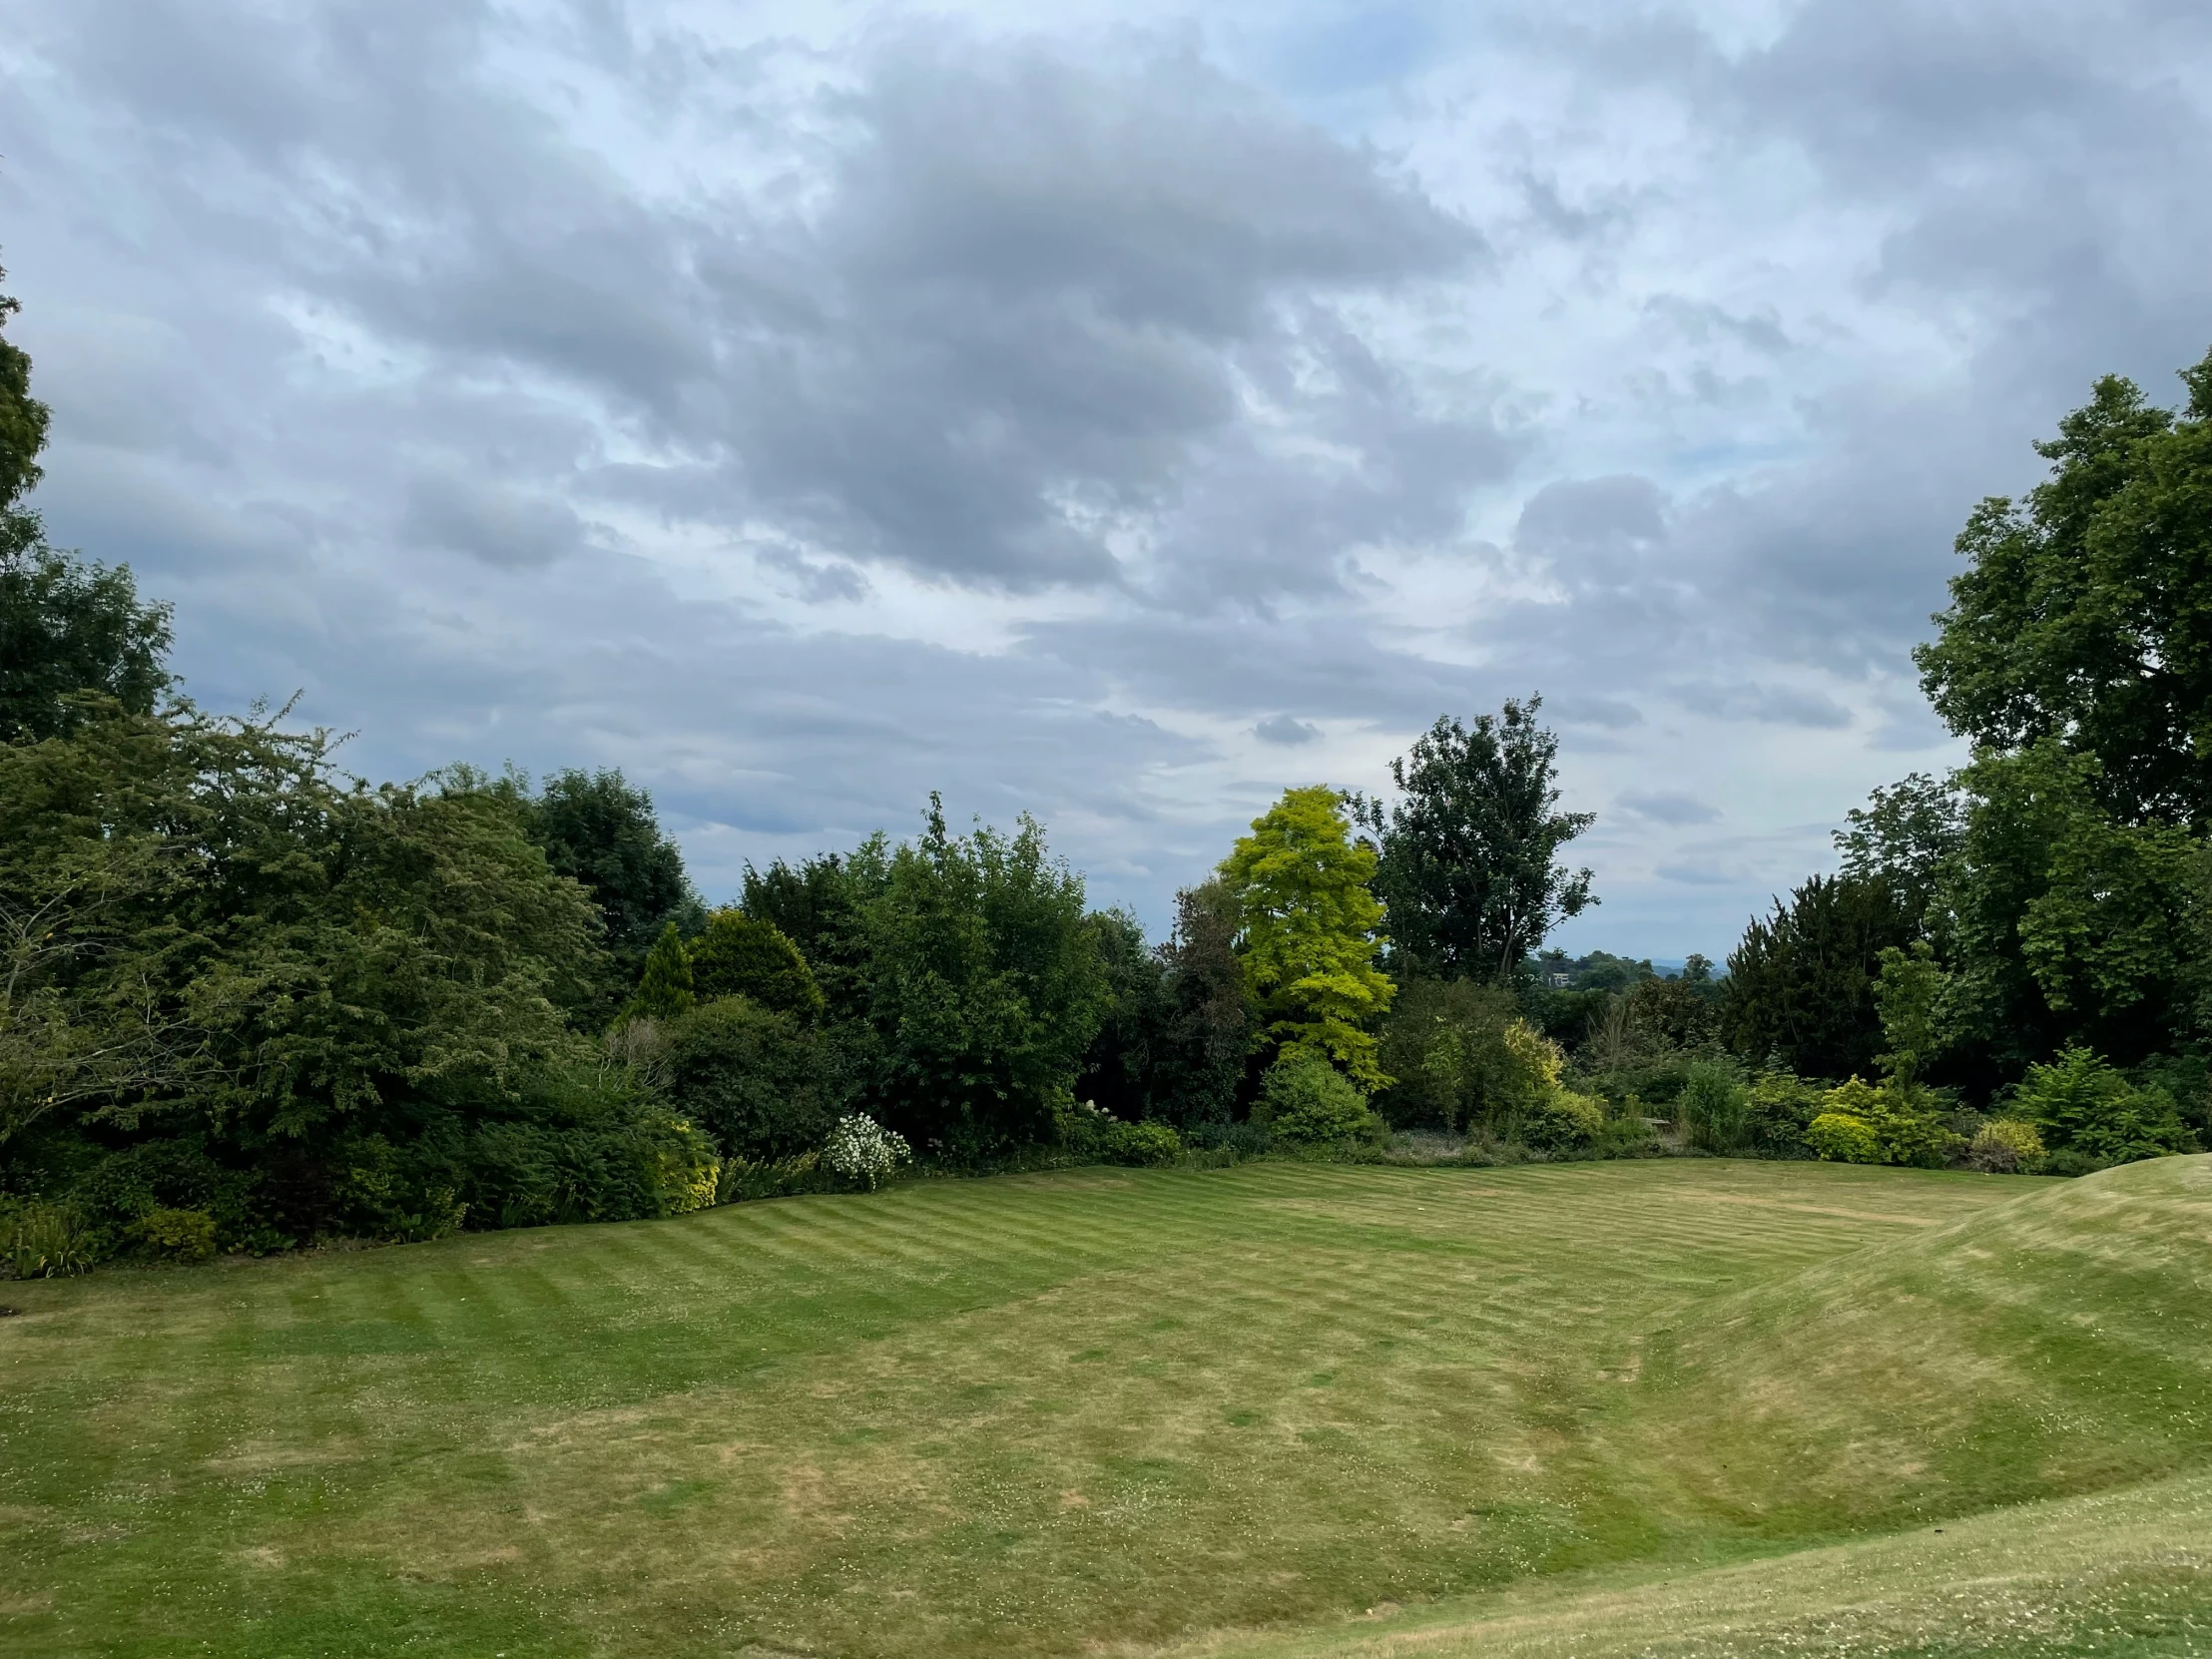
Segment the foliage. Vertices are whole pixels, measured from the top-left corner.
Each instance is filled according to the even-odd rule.
[[[684,943],[694,995],[707,999],[742,995],[762,1007],[811,1021],[823,1012],[826,998],[798,947],[774,923],[749,916],[738,908],[724,908],[711,912],[702,931]]]
[[[1131,912],[1120,909],[1095,912],[1088,918],[1103,971],[1104,993],[1099,1027],[1086,1055],[1074,1091],[1085,1101],[1101,1102],[1106,1112],[1132,1121],[1150,1115],[1161,1055],[1156,1053],[1165,1020],[1166,968],[1161,958],[1147,946],[1142,926]]]
[[[741,907],[749,917],[772,924],[791,940],[808,964],[833,1018],[857,1017],[864,1011],[861,978],[865,947],[860,912],[869,895],[863,882],[838,854],[827,853],[805,859],[795,868],[779,858],[764,871],[747,864]]]
[[[1745,1143],[1750,1126],[1751,1092],[1729,1067],[1713,1061],[1698,1061],[1691,1064],[1686,1083],[1676,1102],[1676,1113],[1690,1146],[1720,1155],[1735,1152]]]
[[[1557,738],[1536,723],[1542,700],[1533,696],[1524,704],[1508,700],[1499,716],[1478,715],[1471,730],[1444,716],[1389,771],[1402,800],[1386,809],[1382,802],[1359,803],[1358,816],[1382,842],[1375,884],[1386,910],[1394,955],[1415,971],[1438,977],[1505,981],[1559,921],[1592,905],[1590,869],[1570,872],[1556,862],[1559,850],[1594,823],[1594,815],[1560,813],[1556,780]]]
[[[1893,946],[1883,949],[1874,994],[1889,1050],[1877,1057],[1888,1079],[1903,1091],[1912,1089],[1940,1045],[1937,1008],[1948,978],[1935,962],[1932,946],[1925,940],[1915,940],[1909,950]]]
[[[1726,1041],[1737,1054],[1756,1063],[1772,1055],[1801,1075],[1844,1076],[1871,1068],[1882,1041],[1873,983],[1883,949],[1910,943],[1915,923],[1909,903],[1884,881],[1849,875],[1814,876],[1777,903],[1770,918],[1753,920],[1730,958],[1719,1024]]]
[[[154,1259],[186,1263],[205,1261],[213,1257],[217,1250],[217,1230],[215,1220],[204,1211],[180,1209],[155,1209],[144,1216],[135,1227],[136,1239]]]
[[[1785,1071],[1761,1071],[1749,1080],[1742,1131],[1744,1145],[1769,1155],[1790,1158],[1818,1156],[1806,1136],[1811,1124],[1822,1112],[1826,1086]]]
[[[1892,1082],[1873,1087],[1855,1076],[1823,1095],[1820,1112],[1807,1127],[1804,1138],[1821,1159],[1939,1168],[1963,1142],[1939,1121],[1926,1092]]]
[[[1955,850],[1961,830],[1961,803],[1954,786],[1915,772],[1894,786],[1873,790],[1868,807],[1848,813],[1848,827],[1834,835],[1845,877],[1882,886],[1898,897],[1913,925],[1918,926],[1930,908],[1944,861]]]
[[[16,504],[39,480],[40,472],[36,458],[46,444],[50,415],[47,406],[30,394],[31,361],[22,348],[0,335],[0,512],[15,510]],[[20,301],[0,293],[0,329],[20,310]],[[5,280],[5,271],[0,269],[0,280]]]
[[[26,1201],[0,1198],[0,1263],[14,1279],[65,1277],[88,1271],[95,1259],[94,1240],[80,1218],[67,1206],[36,1200]]]
[[[713,1136],[724,1156],[748,1162],[770,1162],[793,1157],[821,1144],[834,1122],[845,1091],[838,1089],[832,1037],[803,1023],[797,1015],[768,1008],[741,996],[722,996],[703,1001],[659,1027],[659,1052],[649,1060],[671,1103],[686,1119]]]
[[[1126,1122],[1087,1099],[1063,1109],[1059,1115],[1059,1138],[1062,1145],[1079,1159],[1137,1167],[1166,1165],[1176,1162],[1184,1150],[1183,1138],[1168,1124],[1156,1121]]]
[[[1879,1138],[1873,1126],[1857,1115],[1838,1111],[1825,1111],[1814,1118],[1804,1134],[1806,1142],[1821,1160],[1865,1164],[1884,1162]]]
[[[1283,1047],[1300,1049],[1339,1063],[1355,1082],[1371,1090],[1385,1081],[1376,1061],[1377,1042],[1369,1027],[1389,1005],[1394,987],[1375,964],[1382,942],[1377,934],[1382,910],[1368,886],[1378,859],[1372,847],[1354,841],[1337,793],[1325,787],[1290,789],[1238,841],[1220,871],[1240,923],[1243,963],[1269,1032]]]
[[[685,872],[680,850],[661,830],[649,793],[629,785],[619,770],[555,772],[527,808],[525,823],[531,838],[542,848],[553,871],[579,881],[596,901],[607,945],[626,974],[634,979],[650,950],[670,923],[686,934],[697,929],[702,909]]]
[[[1252,1119],[1285,1144],[1310,1147],[1333,1146],[1378,1138],[1381,1125],[1360,1089],[1340,1070],[1310,1048],[1286,1047],[1266,1073]]]
[[[1967,1150],[1968,1167],[1987,1173],[2032,1173],[2042,1165],[2047,1151],[2035,1125],[2019,1119],[1999,1117],[1984,1121],[1972,1137]]]
[[[2198,1150],[2197,1139],[2181,1121],[2173,1097],[2161,1087],[2139,1088],[2093,1051],[2078,1044],[2062,1050],[2052,1062],[2032,1066],[2010,1102],[2010,1111],[2038,1128],[2051,1154],[2051,1167],[2062,1174]]]
[[[1513,1057],[1506,1048],[1504,1032],[1520,1016],[1514,995],[1505,988],[1473,980],[1413,979],[1402,984],[1382,1030],[1378,1059],[1392,1082],[1376,1097],[1376,1107],[1393,1127],[1454,1130],[1511,1107]]]
[[[884,1128],[872,1118],[863,1114],[841,1118],[832,1129],[823,1148],[823,1160],[832,1171],[849,1180],[859,1180],[871,1191],[910,1159],[910,1146],[898,1133]]]
[[[2056,438],[2036,445],[2052,473],[2020,503],[1992,497],[1974,511],[1956,545],[1971,567],[1953,579],[1938,638],[1916,652],[1924,687],[1944,723],[1991,759],[2018,756],[2045,745],[2096,764],[2080,773],[2100,810],[2122,830],[2154,824],[2203,830],[2212,824],[2212,608],[2207,608],[2207,551],[2212,548],[2212,354],[2182,373],[2190,398],[2181,414],[2151,406],[2133,382],[2111,375],[2097,381],[2090,402],[2061,420]]]
[[[646,958],[640,983],[625,1009],[625,1016],[669,1020],[679,1017],[694,1005],[696,997],[691,959],[675,923],[669,921]]]
[[[41,544],[11,546],[0,539],[0,742],[18,744],[66,735],[99,707],[86,694],[113,700],[135,715],[149,715],[171,682],[163,662],[171,641],[171,607],[140,603],[130,568],[90,565]]]
[[[934,795],[920,840],[890,848],[877,836],[852,856],[847,869],[863,894],[859,920],[866,947],[858,989],[877,1047],[871,1093],[887,1122],[953,1158],[973,1161],[1050,1138],[1055,1104],[1067,1098],[1104,1012],[1107,988],[1095,933],[1085,918],[1083,881],[1048,854],[1042,830],[1025,815],[1013,836],[981,826],[961,837],[949,833]]]
[[[1220,880],[1178,892],[1175,931],[1157,952],[1161,975],[1156,1004],[1158,1020],[1146,1050],[1150,1070],[1147,1113],[1185,1128],[1202,1123],[1227,1123],[1233,1117],[1258,1028],[1243,960],[1236,951],[1237,924],[1233,904]]]
[[[1606,1130],[1608,1121],[1602,1103],[1590,1096],[1561,1087],[1551,1090],[1533,1107],[1523,1113],[1516,1122],[1517,1137],[1528,1149],[1553,1157],[1584,1155],[1594,1150]]]

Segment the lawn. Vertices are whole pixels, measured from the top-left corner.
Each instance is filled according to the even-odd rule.
[[[1221,1171],[1080,1171],[742,1205],[659,1223],[466,1236],[430,1245],[1,1287],[0,1345],[0,1652],[34,1654],[830,1654],[1730,1652],[1758,1627],[1769,1650],[2185,1653],[2212,1600],[2195,1546],[2212,1501],[2191,1472],[2212,1442],[2212,1160],[2196,1157],[2069,1182],[1712,1159],[1439,1171],[1259,1163]],[[2025,1608],[2011,1648],[1940,1612],[1945,1586],[1972,1572],[2014,1585]]]

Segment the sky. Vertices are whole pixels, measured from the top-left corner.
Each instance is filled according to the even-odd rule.
[[[1387,791],[1387,763],[1431,723],[1540,693],[1602,903],[1557,935],[1568,949],[1724,957],[1750,914],[1833,858],[1829,834],[1872,787],[1961,758],[1920,698],[1910,649],[1929,636],[1967,511],[2042,475],[2032,445],[2108,371],[2178,402],[2173,372],[2212,347],[2212,9],[2198,0],[1748,0],[1744,3],[1151,4],[885,6],[430,0],[13,0],[0,51],[0,254],[54,428],[39,505],[54,541],[133,569],[176,608],[176,665],[206,707],[296,700],[297,719],[347,732],[346,765],[377,778],[448,765],[619,768],[650,791],[710,901],[734,895],[746,866],[913,830],[933,789],[956,823],[1034,814],[1100,903],[1128,903],[1157,931],[1253,817],[1289,785]]]

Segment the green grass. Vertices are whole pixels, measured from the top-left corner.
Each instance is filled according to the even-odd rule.
[[[0,1652],[46,1654],[842,1654],[1622,1652],[2185,1653],[2212,1604],[2200,1553],[2212,1488],[2190,1474],[2212,1441],[2212,1159],[2168,1160],[2069,1183],[1827,1166],[1681,1161],[1446,1171],[1260,1164],[1216,1172],[1083,1171],[740,1206],[664,1223],[482,1235],[384,1251],[0,1287],[23,1317],[0,1320]],[[1977,1573],[2015,1601],[1946,1589]]]

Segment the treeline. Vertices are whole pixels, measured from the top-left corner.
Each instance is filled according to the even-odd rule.
[[[2195,1146],[2205,1107],[2206,924],[2204,631],[2212,364],[2193,372],[2190,411],[2165,415],[2118,381],[2064,425],[2052,481],[2023,508],[1984,506],[1960,544],[1973,561],[1921,664],[1939,711],[1978,744],[1972,764],[1946,783],[1911,778],[1850,818],[1839,875],[1814,877],[1749,931],[1721,979],[1698,957],[1676,979],[1606,956],[1564,973],[1542,942],[1596,898],[1560,855],[1591,820],[1558,811],[1557,746],[1533,697],[1466,724],[1444,717],[1391,766],[1388,799],[1293,788],[1177,903],[1171,936],[1155,945],[1129,913],[1094,909],[1035,822],[955,830],[934,797],[916,835],[748,870],[736,903],[708,908],[644,794],[612,770],[530,781],[457,767],[405,785],[346,777],[327,734],[199,710],[167,676],[170,618],[129,576],[50,547],[25,500],[46,428],[22,353],[0,339],[0,1269],[67,1272],[105,1254],[174,1258],[555,1222],[664,1216],[748,1196],[876,1183],[910,1160],[951,1171],[1077,1160],[1154,1163],[1258,1154],[1467,1160],[1707,1152],[2064,1171]]]

